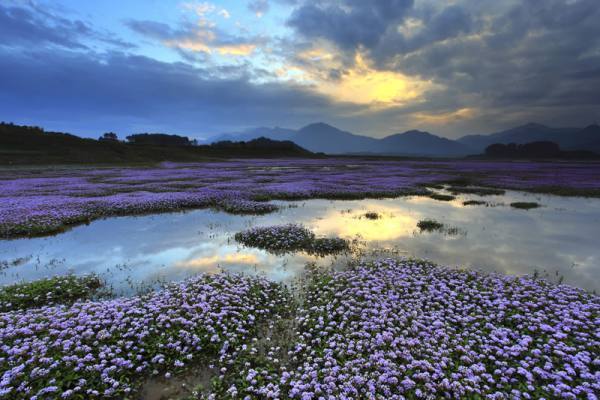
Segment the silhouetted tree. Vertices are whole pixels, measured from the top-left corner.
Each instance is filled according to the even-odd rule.
[[[516,143],[503,144],[498,143],[488,146],[485,150],[485,154],[490,157],[503,158],[547,158],[560,157],[562,153],[558,144],[548,141],[540,141],[517,145]]]
[[[101,141],[118,141],[118,137],[116,133],[112,132],[106,132],[108,133],[104,133],[99,139]]]
[[[172,135],[156,133],[145,133],[141,134],[134,134],[126,137],[130,143],[144,145],[169,146],[188,146],[191,144],[189,138],[182,136],[176,135]]]

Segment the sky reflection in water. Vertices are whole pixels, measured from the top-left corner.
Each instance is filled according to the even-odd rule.
[[[565,283],[593,290],[600,289],[599,251],[597,247],[598,223],[600,219],[600,199],[570,198],[509,192],[502,196],[460,196],[454,201],[444,202],[422,197],[411,197],[381,200],[340,201],[314,200],[290,203],[295,206],[273,214],[261,216],[238,216],[207,210],[136,217],[113,218],[94,222],[53,237],[0,241],[0,260],[12,261],[23,257],[21,264],[0,270],[0,285],[71,272],[79,274],[98,273],[111,283],[118,294],[129,294],[142,287],[164,281],[179,280],[199,272],[213,273],[222,270],[247,273],[260,273],[279,281],[291,280],[302,272],[307,262],[316,261],[322,265],[342,265],[348,260],[344,257],[315,258],[304,254],[277,256],[258,249],[244,248],[233,241],[232,236],[238,231],[252,227],[294,222],[304,224],[320,235],[333,235],[351,239],[358,238],[367,249],[395,249],[404,255],[425,258],[447,265],[516,274],[530,274],[537,271],[553,280],[563,278]],[[420,233],[416,225],[419,219],[433,218],[461,231],[453,236],[442,232]],[[507,205],[516,200],[537,201],[545,207],[528,211],[513,209]],[[461,205],[465,199],[481,199],[499,205],[493,207]],[[363,217],[366,211],[376,211],[383,217],[374,221]]]

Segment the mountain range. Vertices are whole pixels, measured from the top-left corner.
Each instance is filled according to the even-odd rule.
[[[600,126],[596,124],[583,128],[554,128],[539,124],[531,123],[503,131],[482,135],[468,135],[454,140],[417,130],[412,130],[387,136],[380,139],[341,130],[333,126],[321,122],[308,125],[298,130],[276,127],[272,128],[266,127],[253,128],[241,132],[217,135],[209,138],[203,142],[208,143],[227,140],[234,141],[246,141],[261,137],[277,140],[289,140],[310,151],[330,154],[397,155],[444,157],[455,157],[483,153],[486,147],[495,143],[513,143],[522,144],[537,141],[551,141],[557,143],[563,150],[586,150],[600,152]]]

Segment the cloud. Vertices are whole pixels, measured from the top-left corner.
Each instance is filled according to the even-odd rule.
[[[248,9],[258,17],[261,17],[268,12],[269,8],[269,4],[268,0],[250,0],[248,4]]]
[[[288,25],[293,28],[300,34],[307,38],[323,38],[331,41],[343,49],[355,51],[360,45],[369,48],[376,45],[390,25],[401,20],[405,14],[413,5],[413,0],[385,0],[375,1],[349,0],[334,1],[330,0],[321,2],[307,1],[294,10],[288,21]]]
[[[234,130],[267,122],[284,126],[298,126],[310,121],[321,120],[344,111],[347,106],[335,104],[328,99],[296,85],[271,83],[265,84],[252,84],[245,76],[230,77],[225,70],[196,68],[184,63],[165,63],[146,57],[115,53],[106,54],[35,50],[16,53],[0,49],[0,69],[4,72],[0,83],[0,101],[3,105],[3,119],[11,118],[16,122],[40,124],[51,129],[63,129],[94,136],[106,130],[115,130],[120,133],[149,130],[199,135]]]
[[[558,125],[583,125],[598,118],[600,111],[600,44],[600,3],[596,0],[566,0],[483,2],[476,0],[457,0],[450,2],[423,0],[396,2],[364,2],[344,0],[322,2],[298,1],[287,23],[294,29],[301,41],[325,40],[339,50],[336,59],[342,61],[338,68],[343,73],[356,67],[353,57],[359,50],[377,71],[399,73],[407,80],[432,82],[443,89],[428,93],[415,104],[408,104],[395,111],[411,123],[456,134],[466,129],[470,131],[482,128],[487,131],[533,120]]]
[[[145,20],[129,20],[125,22],[130,29],[143,36],[159,42],[168,47],[196,52],[201,52],[211,54],[215,53],[226,56],[246,56],[252,54],[263,40],[255,37],[241,37],[229,34],[220,30],[208,19],[202,17],[194,22],[186,20],[182,21],[176,29],[169,25],[160,22]],[[196,14],[203,16],[212,9],[208,2],[194,5]]]
[[[577,104],[600,105],[598,91],[589,89],[600,84],[599,70],[592,65],[600,65],[600,25],[596,23],[600,17],[600,3],[593,0],[582,0],[570,3],[554,0],[543,1],[521,2],[496,14],[484,13],[470,17],[473,29],[461,32],[456,29],[442,29],[453,33],[448,40],[428,40],[406,52],[380,51],[376,53],[380,63],[409,74],[417,74],[454,88],[463,96],[476,95],[484,106],[509,108],[516,105],[529,108],[539,107],[550,108]],[[458,14],[448,20],[460,18]]]
[[[403,106],[410,102],[422,101],[424,94],[428,91],[436,89],[433,83],[405,76],[398,72],[376,70],[361,53],[356,53],[353,66],[349,68],[335,67],[336,61],[332,54],[320,48],[313,48],[297,55],[301,59],[309,59],[305,65],[290,68],[284,72],[295,76],[295,80],[313,82],[314,89],[319,92],[331,97],[335,101],[352,103],[365,106],[361,113],[367,112],[373,109]],[[328,77],[318,73],[323,70],[322,66],[329,70]]]
[[[25,45],[34,43],[38,44],[42,43],[56,45],[68,48],[81,48],[86,47],[76,39],[89,34],[90,30],[88,26],[80,21],[74,22],[51,18],[43,18],[38,14],[34,13],[31,9],[24,7],[6,7],[0,6],[0,37],[2,37],[2,45]]]
[[[156,43],[174,50],[168,54],[180,63],[164,63],[151,58],[157,49],[134,45],[96,27],[90,20],[22,0],[0,5],[0,99],[5,119],[85,131],[103,129],[180,131],[186,133],[240,129],[254,125],[279,125],[295,127],[322,119],[346,129],[378,136],[415,127],[451,136],[492,131],[531,121],[555,125],[584,125],[600,117],[600,3],[596,0],[547,0],[483,2],[479,0],[457,0],[442,2],[435,0],[275,0],[244,3],[253,13],[266,13],[270,4],[274,10],[262,18],[280,18],[287,6],[286,28],[264,37],[252,25],[243,30],[224,20],[229,12],[213,3],[197,2],[183,4],[184,16],[176,25],[139,18],[125,21],[139,44]]]
[[[84,49],[94,42],[98,42],[112,47],[127,48],[133,48],[132,44],[115,38],[111,35],[97,30],[90,24],[81,20],[62,17],[52,11],[49,7],[42,8],[33,3],[25,2],[12,4],[0,5],[0,46],[8,47],[31,46],[56,46],[71,49]]]
[[[216,5],[206,2],[199,3],[197,2],[192,2],[190,3],[182,3],[182,8],[195,12],[198,16],[202,18],[216,10]]]

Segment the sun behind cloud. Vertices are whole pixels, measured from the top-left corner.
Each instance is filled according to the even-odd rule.
[[[355,54],[353,66],[343,70],[338,78],[323,77],[322,70],[336,68],[336,54],[322,49],[316,48],[307,50],[299,54],[298,57],[312,64],[313,68],[295,66],[285,69],[289,77],[295,80],[311,82],[316,91],[329,97],[338,102],[345,102],[369,106],[369,108],[384,108],[400,106],[413,102],[423,101],[424,93],[437,87],[433,82],[402,74],[399,72],[387,70],[380,70],[373,67],[371,62],[360,51]]]

